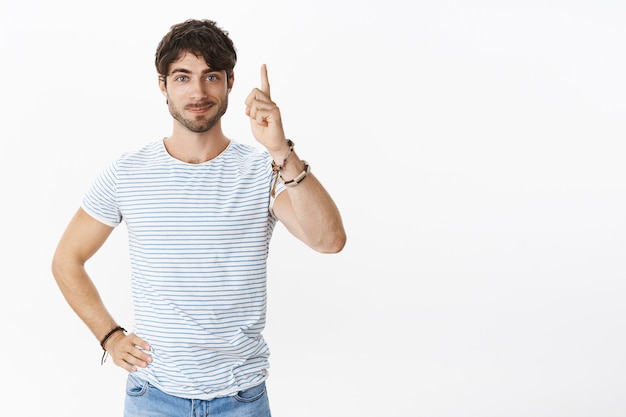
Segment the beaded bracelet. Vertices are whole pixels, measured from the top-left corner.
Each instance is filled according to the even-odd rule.
[[[271,196],[274,197],[275,195],[275,190],[277,181],[279,176],[280,176],[280,172],[284,167],[287,161],[287,160],[293,151],[295,143],[290,139],[287,139],[287,143],[289,146],[289,151],[285,158],[284,159],[281,165],[276,164],[273,160],[272,163],[272,169],[276,175],[272,186],[271,192]]]
[[[303,171],[300,173],[294,178],[285,182],[283,178],[283,183],[288,187],[293,187],[297,185],[304,180],[309,173],[310,173],[311,169],[310,165],[304,160],[302,160],[304,167]],[[282,175],[281,178],[282,180]]]
[[[287,139],[287,143],[289,146],[289,151],[285,158],[284,159],[281,165],[277,165],[273,160],[272,162],[272,167],[275,172],[277,172],[281,171],[284,167],[288,159],[294,148],[295,143],[290,139]]]

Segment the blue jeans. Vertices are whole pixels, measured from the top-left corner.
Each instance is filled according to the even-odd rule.
[[[233,396],[216,398],[211,400],[205,400],[187,399],[169,395],[159,390],[149,383],[135,376],[131,373],[128,377],[125,404],[124,417],[271,417],[265,383],[259,385],[240,392]]]

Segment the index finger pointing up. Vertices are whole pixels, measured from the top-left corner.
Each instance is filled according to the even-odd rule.
[[[265,93],[269,98],[270,96],[270,87],[268,77],[266,64],[261,65],[261,91]]]

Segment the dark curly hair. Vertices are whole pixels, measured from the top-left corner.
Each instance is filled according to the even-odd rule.
[[[229,36],[228,32],[217,26],[216,22],[209,20],[190,19],[181,23],[171,26],[170,30],[163,38],[158,45],[155,56],[155,63],[158,74],[165,80],[169,72],[170,65],[181,57],[181,53],[190,52],[202,56],[211,69],[217,71],[226,71],[227,77],[230,78],[237,60],[237,54],[233,43]]]

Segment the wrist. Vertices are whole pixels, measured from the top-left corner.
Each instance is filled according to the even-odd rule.
[[[277,182],[279,178],[288,187],[293,187],[298,185],[307,177],[310,172],[310,167],[306,161],[300,160],[294,152],[294,142],[289,139],[287,139],[285,143],[289,146],[289,149],[279,165],[276,161],[275,155],[271,153],[273,159],[272,164],[272,168],[275,176],[270,195],[274,197]],[[285,176],[292,179],[285,180]],[[288,163],[289,160],[293,161]]]
[[[101,366],[106,361],[107,353],[106,344],[112,339],[116,339],[114,338],[119,337],[119,332],[125,333],[126,331],[124,328],[118,325],[119,326],[116,326],[107,333],[100,341],[100,345],[103,350],[103,355],[101,359]]]
[[[126,330],[122,327],[118,325],[113,328],[105,335],[103,337],[100,341],[100,345],[104,351],[105,349],[106,351],[105,347],[106,343],[117,333],[121,331],[126,333]]]
[[[311,169],[310,165],[304,160],[301,160],[303,167],[301,172],[299,172],[296,176],[291,179],[287,180],[284,179],[284,173],[282,172],[279,173],[280,177],[284,184],[288,187],[294,187],[301,183],[308,175],[310,173]]]
[[[122,338],[126,335],[125,334],[122,330],[119,330],[112,334],[106,341],[103,346],[103,349],[107,351],[111,348],[113,347],[117,340]]]
[[[271,156],[273,160],[272,165],[274,171],[281,171],[284,167],[291,154],[293,153],[294,143],[291,139],[286,139],[286,140],[280,150],[274,151],[269,151]]]

